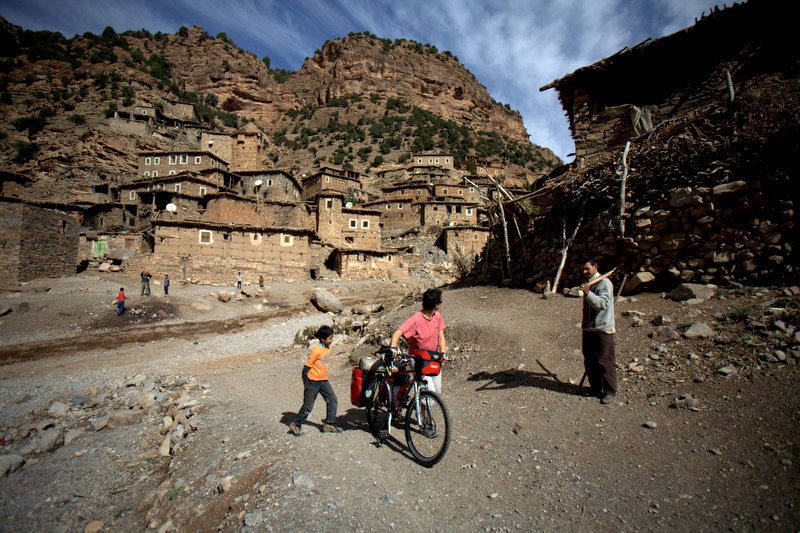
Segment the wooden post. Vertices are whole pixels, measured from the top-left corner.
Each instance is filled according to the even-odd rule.
[[[732,80],[731,74],[730,74],[729,70],[726,70],[726,80],[728,89],[729,97],[731,104],[734,100],[735,95]]]
[[[626,191],[626,182],[628,170],[627,161],[627,157],[630,146],[630,141],[627,141],[625,147],[622,160],[623,169],[623,173],[621,181],[620,198],[619,222],[620,236],[623,239],[625,235],[625,222],[624,215],[625,217]]]
[[[568,249],[576,236],[582,222],[583,216],[583,206],[581,206],[581,212],[579,220],[577,222],[573,232],[569,239],[566,238],[566,226],[567,228],[566,211],[564,214],[564,220],[562,230],[562,248],[561,252],[562,254],[559,266],[553,283],[552,291],[553,295],[557,292],[559,281],[566,261]]]
[[[510,266],[510,251],[508,237],[506,218],[500,195],[500,185],[495,181],[497,192],[497,203],[502,224],[504,243],[504,257],[506,269],[509,277],[511,277]]]

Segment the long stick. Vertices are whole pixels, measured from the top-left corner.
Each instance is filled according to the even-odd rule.
[[[625,215],[626,181],[628,172],[627,157],[630,146],[630,141],[627,141],[625,147],[622,160],[623,169],[623,173],[621,181],[620,196],[619,225],[620,233],[620,237],[624,239],[625,233]]]
[[[576,236],[581,224],[583,217],[583,207],[581,207],[581,215],[572,234],[568,240],[566,238],[566,213],[564,213],[564,222],[562,231],[563,247],[561,260],[553,283],[552,292],[554,295],[557,291],[558,284],[565,264],[568,250],[572,242]]]

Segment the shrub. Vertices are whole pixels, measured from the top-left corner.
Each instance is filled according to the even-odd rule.
[[[106,118],[111,118],[115,114],[118,109],[117,103],[115,102],[110,102],[108,106],[103,112]]]
[[[12,120],[12,126],[18,131],[23,131],[28,130],[28,138],[43,130],[47,123],[44,117],[38,116],[32,116],[28,117],[22,117]]]
[[[86,120],[84,115],[80,114],[73,114],[69,116],[67,120],[71,121],[72,122],[76,125],[80,125],[85,124]]]
[[[187,26],[181,26],[178,31],[178,35],[185,38],[186,37],[188,37],[188,29],[185,27]]]
[[[14,158],[15,162],[26,162],[32,159],[38,152],[40,148],[39,145],[33,142],[17,141],[14,144],[14,148],[17,152]]]

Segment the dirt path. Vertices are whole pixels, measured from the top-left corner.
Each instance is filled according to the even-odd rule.
[[[15,495],[0,506],[0,522],[3,530],[58,529],[81,531],[91,520],[99,520],[107,531],[135,529],[225,531],[421,530],[463,531],[554,530],[786,531],[799,523],[797,438],[800,407],[797,363],[753,363],[752,348],[744,344],[716,345],[711,340],[671,342],[665,353],[647,335],[654,327],[634,327],[622,311],[639,310],[647,318],[666,313],[679,323],[775,298],[714,300],[691,308],[649,294],[618,308],[618,363],[621,389],[616,406],[571,394],[582,373],[578,323],[580,300],[559,298],[545,300],[524,290],[476,287],[446,291],[443,308],[452,360],[444,369],[444,395],[453,421],[453,440],[445,460],[429,470],[414,463],[398,428],[392,440],[380,446],[367,430],[363,410],[349,405],[350,351],[355,337],[333,348],[332,382],[338,395],[340,435],[323,434],[318,430],[325,406],[320,398],[302,438],[289,436],[286,425],[300,405],[302,390],[299,375],[307,350],[296,346],[227,354],[197,339],[171,339],[68,357],[43,359],[3,366],[3,426],[20,427],[27,408],[45,409],[52,399],[84,394],[93,383],[110,387],[140,372],[156,379],[168,391],[170,379],[189,380],[180,391],[203,406],[193,417],[199,427],[179,445],[170,462],[157,457],[159,412],[149,413],[139,425],[87,433],[0,481],[0,492]],[[683,392],[696,398],[695,410],[668,407]],[[726,363],[735,363],[741,373],[727,378],[715,371]],[[399,309],[387,322],[387,332],[412,309]],[[625,370],[634,359],[645,367],[640,373]],[[26,391],[38,391],[31,400],[15,403]],[[67,395],[56,384],[69,384]]]

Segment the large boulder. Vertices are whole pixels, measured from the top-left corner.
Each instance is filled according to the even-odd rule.
[[[637,273],[628,280],[625,286],[625,290],[626,294],[633,294],[640,291],[645,286],[655,280],[655,276],[651,273],[647,271]]]
[[[311,300],[312,304],[318,309],[323,312],[332,312],[337,314],[343,312],[343,306],[340,300],[335,296],[329,292],[323,289],[314,289]]]
[[[672,300],[679,301],[694,299],[701,301],[709,300],[714,294],[714,289],[706,285],[687,283],[683,283],[670,292],[669,296]]]

